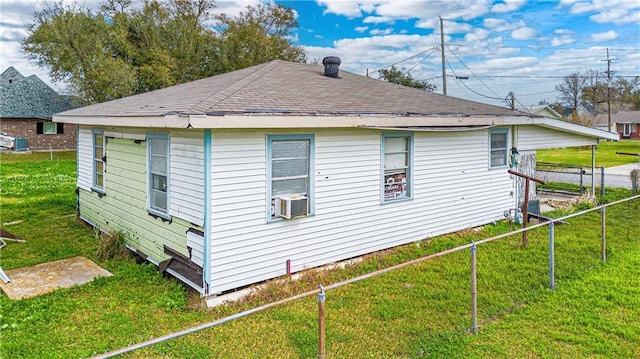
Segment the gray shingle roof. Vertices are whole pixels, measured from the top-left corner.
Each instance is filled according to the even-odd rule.
[[[640,123],[640,111],[619,111],[619,112],[611,114],[611,123]],[[599,113],[595,118],[594,124],[608,124],[608,113]]]
[[[35,75],[25,77],[13,67],[8,67],[0,76],[0,117],[5,118],[35,118],[50,119],[54,113],[60,112],[73,108],[72,97],[60,95]]]
[[[67,111],[62,115],[86,116],[158,116],[171,113],[192,114],[241,114],[254,113],[312,115],[316,114],[329,115],[362,114],[440,116],[531,116],[524,113],[514,112],[509,109],[435,94],[342,71],[337,79],[324,76],[322,65],[313,65],[276,60],[264,64],[150,92]]]

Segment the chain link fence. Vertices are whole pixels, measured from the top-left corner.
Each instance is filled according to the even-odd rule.
[[[538,185],[538,189],[551,192],[556,192],[579,195],[589,192],[593,183],[596,193],[604,194],[605,180],[604,167],[595,167],[595,172],[591,167],[587,167],[563,164],[543,162],[536,162],[535,177],[545,181],[546,185]]]

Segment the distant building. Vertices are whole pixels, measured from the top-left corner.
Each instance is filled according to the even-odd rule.
[[[531,106],[527,106],[524,111],[525,112],[531,113],[531,114],[560,120],[562,119],[562,115],[560,114],[548,105],[533,105]]]
[[[608,129],[609,125],[608,113],[602,113],[597,115],[594,122],[594,127],[612,132],[618,132],[621,138],[640,138],[640,111],[620,111],[611,114],[611,129]]]
[[[53,123],[51,119],[53,114],[74,108],[72,97],[59,94],[35,75],[25,77],[13,67],[8,67],[0,76],[0,132],[18,138],[27,138],[27,148],[34,150],[41,149],[75,149],[77,141],[77,125],[71,124]]]

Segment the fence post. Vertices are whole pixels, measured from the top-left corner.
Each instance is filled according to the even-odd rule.
[[[325,302],[326,296],[322,285],[318,285],[320,290],[318,294],[318,333],[319,337],[318,344],[318,359],[325,359],[325,313],[326,315]]]
[[[554,241],[555,229],[555,225],[552,220],[549,225],[549,270],[550,288],[553,292],[555,288],[555,280],[554,269],[555,265],[554,256]]]
[[[477,333],[477,282],[476,259],[476,247],[475,243],[472,243],[471,252],[471,288],[472,306],[471,310],[472,314],[472,332],[475,336]]]
[[[606,207],[603,205],[601,208],[601,261],[604,262],[606,261]]]
[[[584,171],[582,167],[579,168],[580,174],[580,194],[583,195],[584,193]]]

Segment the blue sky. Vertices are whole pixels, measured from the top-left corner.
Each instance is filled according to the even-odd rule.
[[[330,0],[274,1],[279,4],[294,8],[300,27],[291,35],[291,42],[304,48],[310,60],[320,60],[329,54],[342,58],[341,69],[363,75],[378,76],[377,70],[393,64],[410,72],[414,78],[431,82],[438,87],[436,93],[443,90],[441,63],[439,17],[444,21],[447,94],[476,101],[501,105],[511,91],[515,95],[518,107],[536,104],[542,100],[553,102],[559,98],[555,88],[564,76],[592,69],[603,73],[607,70],[606,49],[610,48],[611,69],[618,76],[629,78],[640,75],[640,0],[396,0]],[[0,71],[11,65],[26,75],[35,74],[49,82],[46,71],[30,65],[19,51],[19,43],[26,35],[24,28],[39,3],[35,0],[0,0],[0,23],[2,54],[0,58]],[[217,2],[217,12],[233,14],[261,0],[222,0]],[[98,0],[82,0],[89,6],[96,6]],[[62,84],[54,84],[58,90]]]

